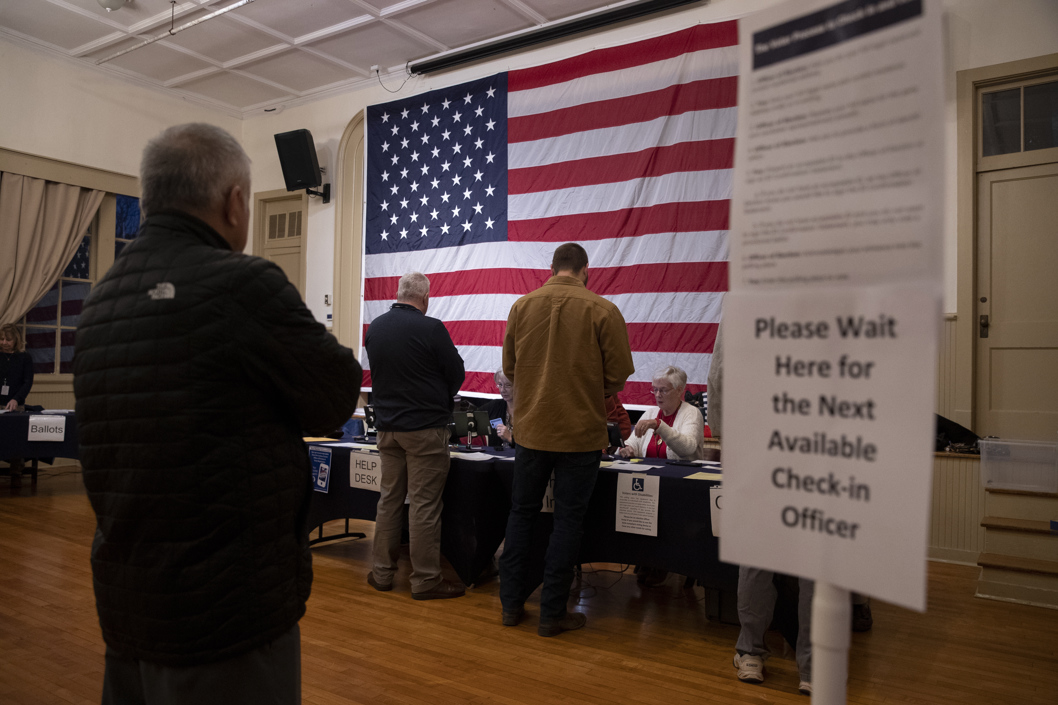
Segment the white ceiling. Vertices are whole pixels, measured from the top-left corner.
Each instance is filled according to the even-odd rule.
[[[0,37],[41,48],[136,83],[144,83],[242,118],[266,109],[308,102],[328,95],[354,90],[378,80],[370,67],[378,65],[382,81],[392,84],[404,79],[407,63],[499,37],[539,27],[601,8],[627,5],[638,0],[349,0],[257,0],[97,66],[95,62],[232,4],[235,0],[134,0],[120,9],[107,13],[96,0],[0,0]]]

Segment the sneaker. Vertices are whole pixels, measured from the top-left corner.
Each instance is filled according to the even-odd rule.
[[[869,602],[862,604],[852,604],[852,632],[863,632],[870,631],[873,626],[873,619]]]
[[[553,621],[541,621],[538,628],[538,635],[544,637],[552,637],[566,631],[578,630],[586,625],[586,618],[584,614],[573,612],[568,612],[563,618]]]
[[[377,581],[372,572],[369,572],[367,579],[368,584],[378,591],[390,591],[394,588],[392,583],[381,583]]]
[[[737,676],[740,681],[758,684],[764,682],[764,664],[763,659],[759,656],[748,654],[740,654],[736,653],[734,657],[733,664],[737,671]]]
[[[513,611],[502,610],[502,624],[505,626],[517,626],[523,618],[525,614],[525,610],[524,607],[519,607]]]
[[[461,583],[457,583],[446,580],[445,579],[429,590],[412,594],[412,598],[416,600],[422,600],[445,599],[461,597],[465,594],[465,588]]]
[[[812,686],[810,681],[801,680],[799,684],[799,690],[800,694],[808,696],[812,695]]]

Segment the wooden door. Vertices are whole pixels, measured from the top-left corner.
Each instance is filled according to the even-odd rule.
[[[978,173],[978,215],[976,355],[976,431],[980,436],[992,435],[1011,439],[1058,440],[1058,163]]]

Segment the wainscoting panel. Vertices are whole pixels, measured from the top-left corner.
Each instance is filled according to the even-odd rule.
[[[980,526],[985,510],[985,492],[981,482],[979,456],[936,453],[934,459],[934,468],[931,523],[929,550],[930,559],[975,565],[984,544],[984,529]]]

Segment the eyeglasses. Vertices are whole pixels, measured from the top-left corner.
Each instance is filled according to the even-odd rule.
[[[662,388],[652,387],[651,392],[655,395],[664,395],[676,391],[672,388]]]

